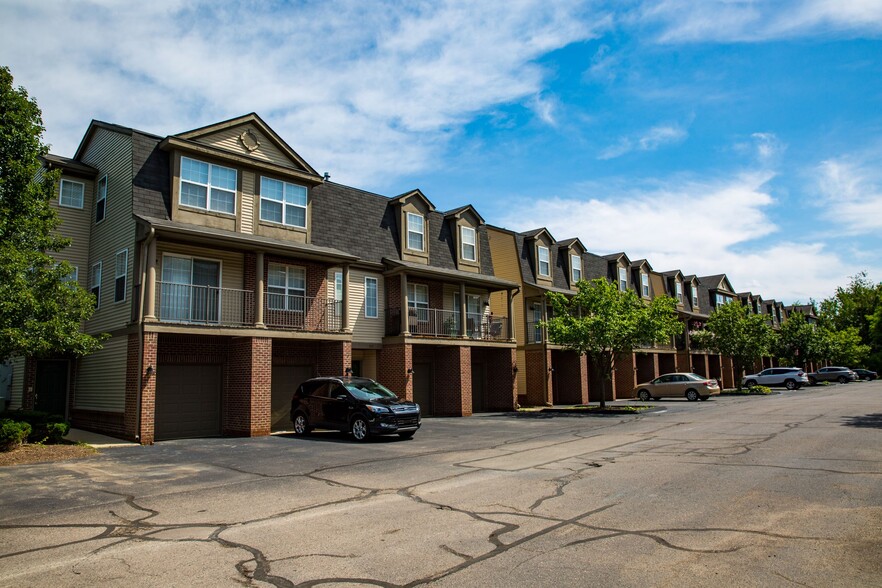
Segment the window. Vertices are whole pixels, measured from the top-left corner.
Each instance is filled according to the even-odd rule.
[[[59,201],[59,205],[64,207],[77,208],[82,209],[84,201],[84,184],[68,180],[62,179],[60,184]]]
[[[105,219],[106,213],[107,185],[107,177],[106,175],[100,179],[97,185],[96,204],[96,223],[100,222]]]
[[[304,268],[271,263],[268,265],[267,280],[267,291],[268,295],[267,306],[270,310],[277,310],[303,312],[306,307],[306,273]]]
[[[693,310],[698,310],[699,306],[698,294],[696,286],[693,283],[691,286],[692,300],[692,304]]]
[[[716,300],[716,306],[718,307],[723,305],[726,304],[731,301],[730,297],[717,293],[715,298]]]
[[[626,268],[619,267],[618,271],[619,281],[619,287],[620,291],[626,291],[628,286],[627,273]]]
[[[294,227],[307,228],[307,191],[306,187],[263,177],[261,177],[260,220],[278,223]]]
[[[235,200],[237,180],[237,171],[233,169],[182,157],[181,161],[180,202],[183,205],[231,214],[235,213]]]
[[[216,323],[220,322],[221,289],[220,284],[220,262],[214,261],[168,255],[162,258],[162,280],[160,284],[160,320],[176,322]]]
[[[420,215],[408,212],[407,215],[407,248],[416,251],[424,251],[424,218]]]
[[[73,265],[70,274],[66,277],[66,281],[75,284],[78,282],[78,267]]]
[[[116,253],[115,268],[115,277],[114,302],[120,302],[125,300],[126,294],[126,287],[128,254],[128,250],[126,249]]]
[[[645,297],[650,297],[649,277],[646,273],[641,272],[641,276],[642,294]]]
[[[675,295],[678,302],[678,303],[682,304],[683,300],[682,284],[680,282],[676,282],[675,285]]]
[[[90,291],[95,297],[95,307],[96,309],[100,308],[100,294],[102,275],[102,263],[100,261],[92,265],[91,280]]]
[[[408,307],[410,316],[415,316],[418,321],[426,323],[429,319],[428,287],[426,285],[414,284],[408,284]]]
[[[571,255],[572,284],[574,284],[582,279],[582,261],[580,255]]]
[[[334,299],[336,316],[340,318],[343,314],[343,273],[338,271],[334,275]]]
[[[378,282],[376,278],[370,277],[365,277],[365,318],[378,318]]]
[[[460,227],[461,231],[461,242],[462,248],[461,255],[464,260],[472,261],[476,261],[476,232],[474,228],[468,227]]]
[[[538,248],[538,271],[540,276],[550,276],[550,265],[549,248],[539,245]]]

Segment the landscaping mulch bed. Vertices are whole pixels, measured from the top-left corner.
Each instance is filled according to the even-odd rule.
[[[9,451],[0,452],[0,467],[47,462],[51,462],[90,457],[98,454],[97,450],[91,446],[83,444],[56,444],[52,445],[32,444],[25,444]]]

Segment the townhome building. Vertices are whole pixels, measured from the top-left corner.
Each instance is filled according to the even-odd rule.
[[[735,302],[740,303],[740,299],[725,273],[708,276],[698,277],[700,297],[701,304],[707,304],[708,314],[723,305]],[[706,354],[706,365],[702,371],[695,371],[701,375],[719,380],[723,388],[730,388],[736,386],[734,365],[731,357],[724,356],[717,354]],[[702,370],[702,366],[698,365],[697,369]]]
[[[293,389],[304,379],[318,375],[362,374],[383,379],[401,396],[421,401],[427,414],[466,415],[476,409],[512,409],[516,399],[515,344],[510,338],[509,313],[490,316],[489,295],[500,291],[510,301],[518,285],[495,278],[483,220],[471,206],[440,214],[419,190],[389,198],[328,182],[255,114],[251,114],[179,134],[163,137],[93,120],[73,158],[46,156],[45,167],[62,169],[55,205],[62,220],[61,231],[74,242],[58,256],[74,265],[74,278],[96,296],[96,312],[82,327],[91,334],[109,333],[102,350],[83,358],[15,358],[11,407],[37,408],[65,414],[73,425],[147,443],[161,439],[216,435],[263,435],[289,426],[288,411]]]

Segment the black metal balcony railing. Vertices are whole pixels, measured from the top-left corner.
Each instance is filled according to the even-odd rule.
[[[457,338],[461,336],[461,322],[460,313],[452,310],[425,308],[410,308],[408,316],[408,330],[411,335],[423,337],[452,338]],[[487,316],[477,313],[466,313],[465,336],[471,339],[480,340],[509,340],[507,317],[499,317]],[[386,335],[391,336],[400,334],[402,330],[401,308],[386,308]]]
[[[546,340],[546,331],[538,321],[527,321],[526,338],[526,343],[531,344],[544,343]]]
[[[319,332],[328,332],[339,331],[342,327],[342,321],[340,304],[334,301],[323,298],[304,296],[294,296],[282,294],[265,293],[264,322],[268,327]]]

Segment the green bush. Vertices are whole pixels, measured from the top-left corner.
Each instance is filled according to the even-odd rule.
[[[755,395],[769,395],[773,393],[772,389],[766,386],[759,385],[755,385],[748,388],[748,394]]]
[[[31,432],[31,426],[25,422],[21,422],[9,419],[2,419],[0,422],[0,451],[8,451],[18,446],[23,443]]]
[[[11,419],[26,423],[30,426],[30,433],[27,439],[31,442],[46,443],[54,444],[59,443],[64,436],[69,432],[70,427],[62,415],[52,414],[40,411],[26,410],[19,410],[7,413]]]

